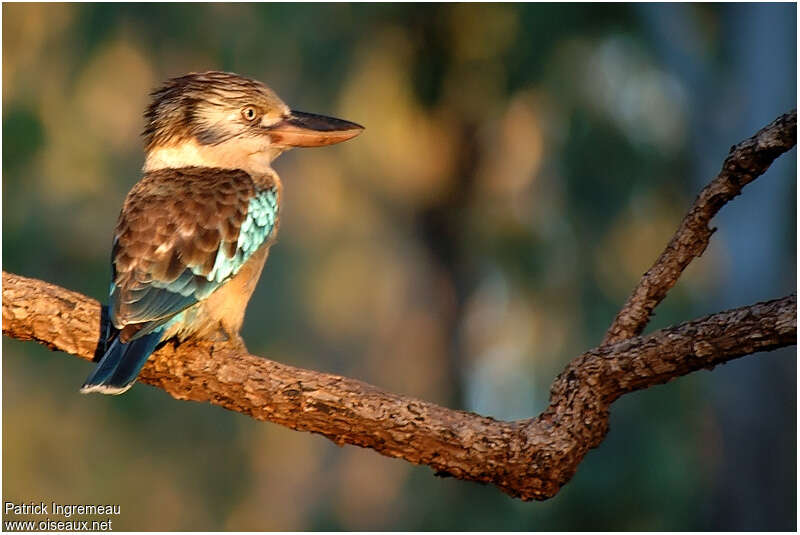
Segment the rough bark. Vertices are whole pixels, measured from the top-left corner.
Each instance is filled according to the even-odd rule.
[[[615,343],[639,334],[644,330],[654,309],[664,298],[693,259],[700,256],[705,250],[715,229],[709,227],[709,222],[725,204],[740,194],[745,186],[763,174],[775,159],[792,148],[796,143],[796,109],[776,119],[753,136],[732,147],[719,173],[699,194],[693,206],[654,265],[645,273],[607,332],[603,344]]]
[[[212,403],[258,419],[324,435],[335,442],[372,448],[382,454],[429,466],[438,473],[498,485],[503,491],[526,500],[551,498],[572,477],[586,452],[600,443],[607,432],[609,404],[624,393],[663,383],[676,377],[758,351],[765,351],[796,343],[796,296],[789,297],[720,313],[611,346],[599,347],[574,359],[552,385],[550,407],[537,418],[506,423],[468,412],[451,410],[423,401],[387,392],[350,378],[297,368],[248,354],[240,344],[197,341],[176,346],[169,344],[157,351],[142,371],[140,381],[165,389],[174,398]],[[3,272],[3,333],[13,338],[38,341],[52,348],[90,360],[95,356],[101,325],[102,308],[97,301],[47,283]]]
[[[242,343],[194,340],[180,345],[167,344],[156,352],[142,370],[140,381],[165,389],[174,398],[212,403],[259,419],[326,436],[337,443],[368,447],[386,455],[429,466],[441,475],[494,484],[509,494],[526,500],[551,498],[574,474],[587,451],[601,443],[607,431],[610,404],[625,393],[650,387],[703,368],[707,369],[745,355],[796,344],[796,295],[715,314],[644,336],[635,336],[643,330],[654,307],[660,302],[692,259],[703,253],[713,231],[707,225],[716,212],[796,142],[796,111],[782,116],[753,137],[732,148],[720,174],[702,192],[661,257],[645,275],[608,332],[605,344],[572,360],[552,384],[550,406],[537,418],[505,422],[391,393],[353,379],[293,367],[248,354]],[[3,333],[13,338],[36,341],[51,348],[92,360],[96,355],[104,314],[98,301],[48,283],[3,272]]]

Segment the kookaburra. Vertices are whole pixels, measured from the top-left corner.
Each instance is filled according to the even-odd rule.
[[[204,337],[238,337],[245,311],[278,230],[282,190],[281,180],[270,165],[282,152],[294,147],[316,147],[342,142],[359,134],[364,129],[353,122],[291,110],[269,87],[257,81],[226,72],[191,73],[168,81],[152,94],[152,101],[145,113],[143,178],[128,192],[114,234],[111,257],[112,273],[104,354],[80,391],[119,394],[131,387],[144,364],[159,343],[171,338]]]

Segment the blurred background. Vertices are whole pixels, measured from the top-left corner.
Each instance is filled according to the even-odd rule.
[[[367,126],[364,135],[339,147],[293,151],[275,162],[286,188],[281,233],[249,308],[242,334],[251,352],[285,363],[359,378],[387,390],[504,419],[533,417],[546,406],[549,384],[571,358],[596,345],[638,279],[660,253],[701,187],[717,173],[729,148],[796,105],[796,5],[650,4],[243,5],[3,4],[3,269],[48,281],[106,301],[111,234],[126,193],[140,176],[142,115],[150,91],[166,78],[192,71],[226,69],[265,81],[296,109],[338,116]],[[434,477],[431,470],[201,404],[175,401],[159,390],[139,384],[121,398],[77,394],[91,364],[40,347],[3,338],[3,500],[121,504],[115,530],[796,530],[796,349],[752,356],[620,399],[613,407],[610,434],[555,499],[524,504],[489,486]],[[794,149],[721,211],[711,245],[659,307],[648,331],[717,311],[785,295],[796,290],[796,155]]]

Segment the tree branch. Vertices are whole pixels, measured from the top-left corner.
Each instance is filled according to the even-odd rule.
[[[177,399],[204,401],[262,420],[324,435],[338,444],[346,443],[371,448],[383,454],[432,467],[437,473],[496,485],[509,494],[526,500],[551,498],[571,478],[587,451],[601,442],[608,428],[608,405],[624,393],[647,387],[754,352],[771,350],[796,343],[796,296],[789,297],[720,313],[611,346],[597,348],[574,359],[552,385],[550,406],[539,418],[509,422],[503,422],[468,412],[451,410],[419,400],[381,391],[376,387],[345,377],[297,368],[250,355],[239,344],[198,341],[162,347],[145,366],[139,380],[161,388]],[[94,357],[99,338],[102,310],[97,301],[48,283],[3,272],[3,333],[13,338],[36,341],[51,348],[89,359]]]
[[[796,295],[716,314],[639,337],[654,307],[662,300],[687,265],[704,251],[714,230],[707,228],[712,216],[796,142],[796,111],[781,117],[749,139],[732,148],[720,174],[703,190],[660,258],[646,274],[606,334],[605,344],[574,359],[553,382],[549,407],[537,418],[506,422],[386,392],[354,379],[292,367],[248,354],[242,344],[195,340],[179,345],[167,344],[157,351],[142,370],[140,381],[162,388],[177,399],[204,401],[263,420],[326,436],[338,444],[350,443],[433,468],[439,474],[496,485],[506,493],[526,500],[551,498],[570,480],[588,450],[600,444],[608,430],[609,404],[626,393],[662,383],[700,369],[707,369],[745,355],[796,344]],[[19,340],[34,340],[51,348],[91,360],[97,353],[104,312],[97,301],[48,283],[3,272],[3,333]]]
[[[740,194],[744,187],[764,173],[774,160],[796,144],[796,109],[776,119],[753,136],[732,147],[718,175],[699,194],[693,206],[654,265],[645,273],[605,335],[604,344],[615,343],[639,334],[644,330],[654,309],[663,299],[692,260],[704,252],[715,229],[709,227],[709,222],[725,204]]]

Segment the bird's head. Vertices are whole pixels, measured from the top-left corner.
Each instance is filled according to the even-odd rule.
[[[269,171],[271,161],[284,151],[294,147],[316,147],[342,142],[359,134],[364,128],[349,121],[291,110],[270,88],[260,82],[229,73],[213,72],[192,73],[169,80],[164,86],[152,93],[152,101],[145,113],[146,124],[144,132],[146,157],[145,170],[193,166],[243,169],[256,174]]]

